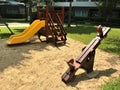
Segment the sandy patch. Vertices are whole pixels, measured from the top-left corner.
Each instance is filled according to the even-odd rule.
[[[86,75],[84,71],[80,69],[79,70],[76,74],[76,76],[74,80],[66,85],[61,80],[61,76],[65,71],[68,67],[64,60],[68,59],[75,58],[80,54],[81,50],[85,45],[83,43],[69,39],[67,40],[67,44],[63,46],[57,47],[49,43],[42,42],[37,41],[34,43],[23,45],[8,47],[6,44],[6,39],[0,39],[0,86],[0,90],[98,90],[101,85],[109,81],[116,79],[120,74],[120,57],[108,53],[101,50],[97,49],[95,58],[94,69],[99,71],[99,75],[95,78],[89,79]]]

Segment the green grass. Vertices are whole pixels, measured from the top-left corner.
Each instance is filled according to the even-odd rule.
[[[1,39],[6,38],[8,38],[11,34],[9,30],[7,29],[9,28],[4,27],[0,27],[0,37]],[[16,34],[18,34],[22,32],[26,27],[11,27],[10,29]]]
[[[67,29],[68,35],[68,37],[73,38],[71,39],[77,40],[86,44],[88,44],[92,39],[93,38],[96,36],[96,28],[92,26],[86,25],[88,26],[85,25],[81,25],[83,26],[72,27]]]
[[[110,53],[114,53],[120,56],[120,28],[112,28],[108,35],[108,36],[103,42],[100,47],[100,49],[104,50]]]
[[[0,25],[5,25],[3,24],[6,23],[17,22],[22,23],[28,23],[28,20],[27,22],[25,18],[0,18]],[[2,27],[0,26],[0,38],[7,38],[11,35],[10,32],[7,27]],[[10,29],[16,34],[17,34],[23,31],[26,27],[20,26],[22,27],[11,27]]]
[[[13,19],[15,18],[2,18],[1,20],[0,18],[0,23],[3,23],[3,21],[8,23],[13,22],[18,22],[23,23],[28,22],[28,20],[27,22],[25,18],[20,19],[22,18],[18,19],[20,18]]]
[[[110,82],[105,85],[102,86],[102,90],[120,90],[120,77],[114,81]]]
[[[97,33],[96,32],[96,27],[94,26],[86,25],[82,25],[82,26],[67,28],[68,36],[69,37],[75,40],[77,40],[84,43],[85,44],[89,44],[92,39],[95,38]],[[102,42],[99,46],[99,48],[110,53],[111,53],[115,54],[120,55],[120,47],[119,49],[120,43],[120,28],[111,28],[111,31],[110,31],[105,39],[104,38]]]

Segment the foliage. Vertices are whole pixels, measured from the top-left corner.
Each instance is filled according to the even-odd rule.
[[[54,0],[56,2],[60,0]]]
[[[102,90],[119,90],[120,88],[120,76],[118,79],[112,82],[107,83],[107,84],[102,86]]]
[[[65,0],[53,0],[56,2],[65,2]],[[69,2],[74,0],[67,0]]]
[[[100,15],[104,17],[107,22],[110,16],[111,16],[113,11],[117,6],[120,1],[120,0],[100,0],[98,1],[100,2],[96,3],[102,15]]]

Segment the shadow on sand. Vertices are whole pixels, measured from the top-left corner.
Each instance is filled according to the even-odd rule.
[[[73,87],[74,87],[81,81],[85,81],[93,78],[87,78],[89,77],[85,74],[87,73],[81,73],[83,74],[79,74],[75,76],[75,77],[71,82],[67,83],[68,87],[69,85]],[[108,69],[106,69],[102,71],[98,71],[99,73],[100,74],[96,76],[95,79],[97,79],[103,76],[109,77],[109,76],[117,71],[116,69],[110,68]]]

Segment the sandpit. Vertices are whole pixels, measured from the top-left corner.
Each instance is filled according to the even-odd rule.
[[[82,49],[85,45],[82,43],[68,38],[66,45],[56,47],[51,43],[41,42],[38,40],[32,41],[32,43],[26,44],[25,45],[9,46],[6,45],[6,39],[0,39],[0,90],[99,90],[100,86],[107,82],[114,80],[120,75],[120,57],[103,51],[98,49],[97,48],[96,53],[94,65],[94,70],[95,70],[99,71],[99,75],[95,78],[88,78],[84,70],[80,69],[78,71],[74,80],[70,83],[66,84],[61,81],[61,75],[65,72],[68,67],[64,60],[75,58],[79,55]]]

